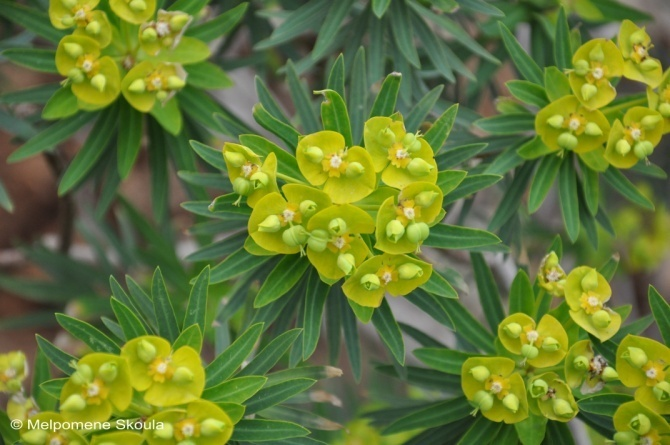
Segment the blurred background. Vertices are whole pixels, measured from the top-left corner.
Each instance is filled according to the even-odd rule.
[[[95,218],[93,210],[101,192],[91,185],[63,198],[56,196],[57,182],[68,159],[74,156],[86,131],[60,146],[59,150],[10,165],[5,160],[22,142],[16,134],[22,119],[40,110],[3,104],[0,96],[0,106],[11,112],[12,120],[4,113],[0,122],[0,178],[15,205],[11,214],[0,207],[0,353],[20,349],[33,357],[36,332],[67,351],[76,352],[82,348],[58,328],[53,314],[58,311],[94,322],[108,312],[109,274],[121,278],[128,273],[141,284],[147,283],[155,266],[154,240],[138,232],[128,209],[136,209],[144,224],[176,241],[173,263],[190,270],[184,258],[198,246],[189,230],[194,218],[179,206],[186,198],[174,173],[170,172],[169,209],[171,227],[159,227],[152,221],[149,165],[144,151],[129,178],[119,189],[127,204],[115,204],[102,221]],[[657,205],[656,212],[648,212],[615,196],[605,196],[618,239],[601,231],[597,250],[581,237],[572,247],[564,236],[564,269],[579,263],[600,266],[614,253],[620,256],[619,270],[612,284],[616,305],[633,304],[633,318],[648,314],[647,286],[652,283],[662,295],[670,296],[670,182],[630,176]],[[251,41],[253,21],[248,21],[227,41],[213,44],[222,64],[235,83],[234,87],[214,94],[246,123],[264,134],[251,117],[252,106],[257,102],[253,75],[261,75],[288,113],[292,112],[283,76],[275,71],[285,63],[285,53],[271,50],[254,52]],[[485,254],[504,295],[516,273],[519,264],[528,268],[533,279],[539,262],[556,234],[563,230],[556,190],[552,190],[550,197],[532,218],[523,218],[525,239],[512,255]],[[335,417],[345,424],[368,399],[369,392],[378,392],[376,399],[381,402],[388,387],[401,391],[396,380],[382,378],[369,367],[363,370],[363,382],[357,386],[345,374],[344,381],[328,383],[333,406],[341,408]],[[670,9],[666,0],[625,0],[630,5],[652,14],[655,20],[646,24],[655,46],[651,54],[670,67]],[[467,252],[432,253],[434,263],[453,273],[462,303],[481,316]],[[454,340],[447,329],[401,298],[391,302],[398,321],[419,328],[450,345]],[[0,57],[0,95],[55,79],[8,63]],[[507,94],[503,83],[515,76],[510,65],[498,70],[477,102],[469,105],[485,117],[496,113],[496,96]],[[502,195],[495,187],[478,194],[467,219],[467,225],[485,228]],[[363,330],[364,354],[379,362],[388,362],[374,329]],[[651,161],[670,172],[670,148],[667,140],[655,151]],[[593,35],[611,38],[619,31],[617,25],[605,25],[592,29]],[[21,36],[20,29],[3,20],[0,24],[0,34],[5,38]],[[309,85],[318,90],[325,66],[316,66],[308,75]],[[314,44],[315,34],[301,35],[294,48],[309,48]],[[458,221],[462,202],[446,215],[450,222]],[[635,84],[623,82],[620,87],[635,92],[643,91]],[[516,28],[521,43],[528,40],[524,26]],[[218,286],[211,296],[224,296],[228,287]],[[327,363],[325,352],[313,357],[314,363]],[[472,21],[469,30],[477,35],[477,22]],[[408,352],[418,345],[408,338]],[[258,64],[241,63],[255,57]],[[259,9],[270,2],[254,2]]]

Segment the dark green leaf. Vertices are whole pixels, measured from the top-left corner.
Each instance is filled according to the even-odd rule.
[[[452,286],[437,270],[433,269],[433,271],[429,279],[421,288],[430,293],[444,298],[452,298],[457,299],[458,295],[456,291]]]
[[[374,13],[378,18],[382,18],[382,17],[391,3],[391,0],[372,0],[372,8]]]
[[[74,337],[80,340],[90,347],[94,352],[105,352],[113,354],[120,354],[120,348],[113,340],[99,330],[88,323],[63,314],[57,313],[55,315],[59,324]]]
[[[355,0],[341,0],[336,2],[331,2],[325,19],[319,30],[318,36],[313,48],[311,56],[315,61],[325,56],[332,42]]]
[[[663,298],[653,286],[650,286],[648,293],[649,304],[661,335],[666,345],[670,343],[670,306],[667,301]]]
[[[226,281],[258,267],[270,260],[272,256],[257,256],[249,253],[243,248],[241,248],[218,264],[212,269],[210,277],[210,283],[214,284]]]
[[[211,20],[188,29],[186,33],[188,36],[196,38],[206,42],[209,42],[230,32],[243,17],[248,6],[248,2],[244,2]]]
[[[251,353],[263,330],[263,324],[259,323],[251,326],[224,351],[213,360],[206,368],[206,387],[211,387],[224,381],[234,374],[234,373],[244,362]]]
[[[543,85],[543,75],[542,71],[535,61],[528,55],[511,32],[503,22],[499,22],[499,29],[505,46],[512,60],[522,76],[528,80],[539,85]]]
[[[176,317],[160,268],[156,268],[152,280],[152,286],[151,293],[155,315],[160,335],[168,340],[173,343],[179,335],[179,329]]]
[[[509,114],[502,114],[478,120],[473,124],[481,129],[493,135],[511,135],[523,132],[534,131],[535,116],[528,113],[511,113]]]
[[[467,432],[461,438],[458,443],[458,445],[468,445],[472,444],[485,443],[491,439],[496,438],[503,424],[499,422],[493,422],[480,415]]]
[[[257,393],[267,382],[267,378],[263,376],[247,376],[243,377],[233,378],[215,386],[207,388],[202,394],[202,398],[211,401],[215,402],[242,403]]]
[[[188,74],[188,83],[199,88],[206,89],[222,89],[230,87],[233,85],[232,79],[218,66],[210,62],[200,62],[200,63],[185,65],[184,69]]]
[[[549,104],[545,89],[541,86],[531,82],[522,80],[513,80],[507,82],[505,84],[514,97],[530,105],[533,105],[542,108]]]
[[[238,373],[238,376],[261,374],[268,372],[291,347],[301,333],[302,329],[292,329],[278,336],[267,345],[249,364]]]
[[[310,134],[319,130],[320,128],[315,111],[311,101],[311,96],[304,82],[300,80],[297,73],[294,65],[291,60],[287,60],[287,75],[289,91],[292,100],[294,104],[305,134]]]
[[[410,20],[410,15],[405,2],[391,2],[389,15],[391,32],[395,43],[400,52],[410,64],[417,68],[421,67],[417,51],[413,39],[413,32]]]
[[[284,295],[295,286],[305,273],[310,263],[303,257],[300,258],[296,255],[286,255],[269,275],[263,283],[254,301],[254,308],[260,308],[278,299]]]
[[[193,325],[198,325],[202,333],[206,332],[207,306],[210,270],[208,265],[198,276],[191,290],[183,324],[183,328]]]
[[[436,426],[449,424],[468,416],[471,410],[471,406],[465,397],[461,397],[453,399],[434,403],[428,405],[424,408],[416,411],[395,421],[385,429],[383,430],[383,434],[391,434],[421,428],[427,428]]]
[[[420,348],[413,351],[414,355],[422,362],[428,366],[434,369],[448,374],[459,375],[461,374],[463,364],[468,358],[475,357],[475,355],[461,351],[444,348]]]
[[[263,410],[278,404],[300,393],[304,392],[317,382],[313,379],[299,378],[279,383],[265,388],[261,390],[245,402],[246,408],[245,414],[252,414]]]
[[[482,230],[443,224],[438,224],[430,228],[430,235],[424,243],[427,246],[436,247],[446,249],[459,249],[468,250],[473,248],[490,246],[498,244],[502,241],[497,236],[489,232]]]
[[[321,331],[321,326],[326,300],[330,290],[330,286],[324,283],[319,277],[317,272],[314,269],[310,274],[307,283],[307,288],[305,296],[303,319],[303,360],[307,360],[315,352]]]
[[[613,417],[618,407],[625,403],[632,401],[633,397],[627,394],[597,394],[582,398],[578,401],[578,405],[581,410],[589,413],[611,417]]]
[[[524,270],[520,269],[514,279],[510,288],[509,301],[509,314],[519,313],[524,313],[532,317],[534,314],[535,297],[532,285],[528,276]]]
[[[564,7],[559,9],[559,11],[556,26],[556,31],[554,45],[554,55],[557,68],[561,70],[564,70],[572,67],[572,52],[570,38],[570,31]]]
[[[457,332],[469,343],[481,350],[490,353],[494,353],[494,336],[483,326],[473,316],[459,301],[451,299],[442,299],[441,302],[454,324]]]
[[[36,337],[39,349],[44,353],[51,363],[59,369],[65,374],[69,376],[75,370],[69,365],[73,361],[77,362],[76,358],[58,348],[43,337],[37,334]]]
[[[515,424],[514,425],[520,441],[524,445],[541,445],[545,437],[547,422],[547,418],[542,415],[536,415],[532,413],[529,413],[529,417],[522,421]]]
[[[117,151],[118,171],[121,178],[126,179],[134,164],[140,149],[141,144],[143,116],[140,112],[136,110],[126,102],[122,100],[119,116],[119,121],[123,123],[119,128],[117,142]]]
[[[45,105],[44,109],[42,111],[42,118],[46,120],[54,120],[66,118],[74,115],[79,111],[78,106],[78,98],[72,93],[71,88],[63,87],[54,92],[54,93]]]
[[[350,147],[354,145],[353,142],[350,122],[346,106],[342,97],[335,90],[325,90],[316,92],[322,94],[325,99],[321,105],[321,113],[324,130],[331,130],[339,133],[344,137],[346,146]]]
[[[202,348],[203,342],[203,336],[202,332],[200,328],[197,324],[193,324],[189,326],[184,328],[177,339],[174,342],[172,346],[173,350],[177,350],[181,347],[188,346],[195,350],[195,351],[200,352]]]
[[[367,102],[369,94],[369,89],[367,79],[365,56],[365,51],[364,47],[360,47],[356,53],[353,64],[348,102],[352,131],[352,137],[355,145],[360,144],[363,136],[364,121],[367,114]]]
[[[147,334],[147,332],[137,316],[130,308],[115,298],[111,298],[110,303],[113,311],[117,319],[123,330],[126,340],[130,340]]]
[[[606,182],[624,197],[633,203],[638,205],[646,209],[653,211],[655,208],[652,202],[637,189],[618,169],[612,167],[607,169],[603,175],[602,175]]]
[[[563,159],[562,157],[555,155],[548,155],[543,157],[533,178],[530,188],[528,203],[528,207],[529,213],[534,213],[539,209],[549,192],[559,172]]]
[[[189,141],[189,142],[194,151],[206,162],[216,168],[222,171],[226,171],[226,167],[222,153],[222,150],[218,150],[214,148],[194,140]]]
[[[26,48],[12,48],[2,51],[1,55],[17,65],[23,66],[36,71],[48,73],[57,73],[55,62],[55,51],[53,50]]]
[[[463,181],[467,174],[467,172],[459,170],[451,170],[439,172],[436,184],[440,189],[442,191],[443,195],[447,195],[460,185],[459,184]]]
[[[579,234],[580,225],[579,216],[579,204],[577,190],[577,178],[572,159],[569,155],[563,162],[560,168],[558,187],[559,193],[559,200],[563,221],[567,231],[568,236],[574,244]]]
[[[497,331],[498,326],[505,317],[504,311],[500,294],[492,272],[481,253],[474,252],[470,254],[472,265],[474,271],[481,307],[484,308],[484,315],[490,327],[493,331]]]
[[[546,68],[544,74],[544,86],[545,86],[547,95],[550,101],[555,101],[562,97],[572,94],[572,91],[567,76],[560,70],[556,67],[551,66]]]
[[[309,430],[295,423],[275,420],[251,419],[244,419],[235,425],[231,440],[242,442],[262,442],[275,441],[283,439],[288,439],[305,436],[309,435]]]
[[[445,206],[460,199],[468,197],[475,193],[492,186],[501,180],[503,176],[490,174],[479,174],[475,175],[470,175],[464,178],[457,188],[445,196],[443,203]]]
[[[448,108],[431,126],[424,136],[424,140],[432,147],[435,153],[439,152],[449,136],[455,122],[458,111],[458,103]]]
[[[375,100],[369,117],[382,116],[389,116],[394,113],[397,99],[402,78],[402,74],[395,72],[387,76],[383,83],[380,91]]]
[[[492,219],[489,224],[488,230],[496,230],[503,226],[517,211],[520,205],[524,193],[531,178],[534,169],[535,163],[531,161],[526,163],[517,171],[511,184],[505,193]]]
[[[289,148],[292,149],[297,146],[300,135],[293,127],[280,121],[273,116],[264,108],[262,104],[256,104],[253,108],[253,116],[257,123],[267,130],[274,134],[286,143]]]
[[[374,312],[371,320],[384,344],[388,347],[396,361],[400,364],[404,366],[405,358],[405,348],[402,333],[385,298],[380,305]]]

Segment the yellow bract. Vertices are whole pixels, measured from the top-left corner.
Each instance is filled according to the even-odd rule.
[[[538,368],[550,367],[559,363],[566,355],[568,348],[568,336],[560,322],[550,315],[544,315],[538,324],[528,315],[521,313],[515,313],[506,318],[498,325],[498,337],[505,348],[516,355],[524,355],[529,365]]]
[[[124,96],[131,106],[140,111],[146,113],[150,111],[154,106],[157,100],[163,104],[169,100],[178,91],[185,86],[186,77],[186,73],[180,65],[167,63],[157,63],[147,60],[136,65],[128,72],[121,83],[121,88]]]
[[[610,80],[623,75],[624,62],[620,51],[613,42],[602,38],[591,40],[580,47],[575,53],[572,60],[573,68],[569,75],[569,80],[573,93],[585,107],[592,110],[603,107],[616,98],[616,91]]]
[[[662,137],[664,128],[664,120],[662,115],[658,112],[646,107],[633,107],[627,111],[623,118],[623,123],[619,120],[615,121],[609,136],[605,154],[605,157],[610,164],[621,169],[631,168],[639,161],[645,159],[653,153],[653,149],[658,145]]]
[[[653,46],[651,43],[651,39],[644,29],[639,27],[629,20],[624,20],[621,25],[618,37],[618,44],[624,59],[624,66],[623,75],[630,79],[644,83],[653,88],[657,87],[661,82],[663,75],[661,63],[658,59],[653,58],[649,55],[649,51]]]
[[[134,24],[141,24],[152,17],[156,8],[156,0],[110,0],[109,5],[114,13],[127,22]]]
[[[28,366],[25,354],[19,350],[5,354],[0,354],[0,392],[7,392],[14,393],[21,390],[23,381],[26,377]]]

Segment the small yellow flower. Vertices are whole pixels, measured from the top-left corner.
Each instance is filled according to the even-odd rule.
[[[205,380],[205,375],[200,356],[192,347],[184,346],[174,351],[169,342],[162,338],[154,336],[142,336],[129,341],[122,349],[121,355],[129,361],[132,387],[138,391],[145,391],[144,400],[153,405],[163,407],[178,405],[190,402],[199,398],[204,388]]]
[[[538,368],[553,366],[560,362],[566,354],[568,349],[568,336],[560,322],[550,315],[544,315],[538,324],[528,315],[521,313],[515,313],[506,318],[498,325],[498,336],[503,346],[513,354],[522,355],[529,365]]]
[[[323,191],[328,194],[335,204],[344,204],[358,201],[369,195],[375,188],[377,181],[373,165],[372,159],[366,150],[359,146],[346,147],[344,137],[339,133],[332,131],[321,131],[301,138],[296,149],[296,155],[299,168],[304,177],[314,186],[323,186]]]
[[[20,432],[20,436],[23,443],[27,445],[69,445],[80,444],[84,445],[89,442],[76,431],[72,429],[47,429],[39,428],[29,429],[27,423],[26,422]],[[45,425],[68,426],[69,424],[62,415],[54,412],[41,412],[30,419],[36,424],[40,426]]]
[[[610,125],[606,117],[598,110],[591,110],[585,106],[574,96],[565,96],[551,103],[537,113],[535,121],[535,130],[547,147],[554,151],[563,150],[569,150],[581,154],[598,149],[607,141],[607,136],[610,130]]]
[[[579,410],[577,404],[570,388],[564,381],[560,379],[556,373],[551,372],[535,376],[528,382],[529,392],[531,396],[531,408],[533,411],[538,410],[547,418],[554,421],[567,422],[574,418],[577,414]]]
[[[650,108],[659,112],[664,117],[664,133],[670,132],[670,68],[664,74],[661,82],[656,91],[648,87],[647,92],[648,103]]]
[[[27,398],[23,393],[17,393],[12,395],[7,405],[7,414],[10,419],[15,420],[20,420],[24,422],[33,417],[39,413],[39,408],[32,397]]]
[[[83,421],[100,422],[108,420],[111,416],[113,411],[122,411],[129,407],[132,397],[132,391],[131,380],[128,365],[125,359],[115,355],[103,353],[92,353],[85,356],[74,365],[76,370],[71,376],[64,386],[60,398],[60,412],[67,421]]]
[[[28,373],[28,365],[25,354],[19,350],[5,354],[0,354],[0,392],[8,392],[12,393],[19,392],[22,388],[22,383]]]
[[[157,63],[147,60],[136,65],[128,72],[121,83],[121,87],[124,97],[136,110],[146,113],[152,109],[157,101],[164,104],[186,85],[186,80],[187,74],[179,64],[163,63]]]
[[[474,407],[473,415],[481,410],[483,416],[494,422],[503,422],[510,424],[519,422],[528,417],[528,403],[524,381],[520,374],[515,371],[515,363],[511,359],[499,357],[478,357],[467,359],[463,364],[461,374],[462,378],[461,383],[463,392]]]
[[[644,29],[637,26],[630,20],[624,20],[621,25],[618,37],[618,44],[624,59],[624,65],[623,76],[646,84],[653,88],[657,87],[661,82],[663,76],[661,63],[658,59],[652,58],[649,54],[649,50],[653,47],[650,37]]]
[[[651,154],[662,138],[664,126],[664,119],[660,113],[649,108],[643,107],[633,107],[627,111],[623,118],[623,123],[616,119],[609,136],[605,154],[605,159],[612,165],[621,169],[631,168],[640,160],[646,160]]]
[[[580,387],[580,392],[585,395],[594,393],[600,391],[608,381],[618,380],[618,374],[616,370],[610,366],[605,358],[599,354],[595,354],[592,346],[590,340],[583,340],[577,342],[571,347],[566,356],[564,364],[564,370],[567,383],[570,387],[575,388]]]
[[[371,154],[376,173],[382,172],[381,178],[384,183],[392,187],[401,189],[417,180],[434,184],[437,179],[437,165],[434,159],[434,152],[428,143],[419,134],[407,133],[401,116],[399,120],[389,117],[373,117],[366,122],[364,128],[364,140],[366,150]]]
[[[670,399],[668,392],[670,388],[670,373],[668,367],[670,363],[670,348],[652,339],[631,335],[627,335],[617,349],[617,360],[616,367],[622,383],[627,387],[636,388],[635,399],[660,414],[670,414]]]
[[[183,409],[171,409],[160,412],[147,419],[148,428],[144,430],[144,436],[149,445],[181,445],[185,444],[200,445],[219,445],[228,443],[233,431],[233,423],[227,414],[219,407],[211,402],[203,400],[197,400],[190,403]]]
[[[540,265],[537,277],[539,285],[549,293],[556,297],[564,297],[564,287],[567,276],[560,264],[558,257],[553,251],[544,257]]]
[[[342,287],[343,291],[347,297],[362,306],[371,307],[378,307],[381,303],[386,291],[393,296],[406,295],[410,293],[415,289],[428,281],[432,272],[432,266],[428,263],[414,259],[404,255],[394,255],[385,254],[372,257],[361,264],[354,274],[346,280]]]
[[[623,75],[624,63],[621,53],[614,43],[602,38],[591,40],[580,47],[575,53],[572,60],[574,69],[569,73],[569,81],[574,94],[588,109],[595,109],[603,107],[616,98],[616,91],[610,80]]]
[[[618,407],[613,417],[614,426],[618,433],[614,437],[616,443],[626,445],[630,444],[653,445],[665,445],[669,444],[667,435],[670,434],[670,426],[666,420],[653,410],[637,401],[625,403]]]
[[[151,56],[155,56],[163,49],[172,49],[177,46],[193,17],[181,11],[167,11],[160,9],[157,14],[156,21],[141,24],[139,31],[139,39],[142,49]]]
[[[566,279],[565,290],[565,297],[570,310],[570,316],[579,326],[602,341],[606,341],[618,331],[621,325],[621,315],[607,307],[606,303],[610,300],[612,292],[607,280],[593,268],[582,266],[572,270]]]

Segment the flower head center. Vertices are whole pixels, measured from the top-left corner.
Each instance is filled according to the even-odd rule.
[[[341,237],[336,237],[332,242],[332,243],[337,249],[341,250],[347,243],[345,239],[346,238],[339,236]]]
[[[600,301],[597,297],[593,296],[589,296],[587,300],[589,306],[594,307],[596,307],[600,305]]]
[[[50,445],[62,445],[65,443],[62,441],[63,437],[60,434],[56,435],[58,436],[52,437],[48,443]]]
[[[92,70],[93,66],[93,62],[89,59],[85,59],[82,63],[82,65],[81,67],[83,71],[88,73],[89,72]]]
[[[285,209],[282,213],[282,216],[285,222],[293,222],[295,216],[295,212],[289,209]]]
[[[377,271],[377,275],[384,286],[388,285],[389,283],[398,280],[398,273],[393,265],[384,265]]]
[[[558,282],[561,277],[561,272],[554,268],[547,272],[545,277],[547,281],[552,282]]]
[[[86,19],[86,12],[85,8],[81,7],[75,11],[73,17],[75,21],[82,21]]]
[[[568,125],[569,125],[569,129],[573,131],[578,131],[581,126],[581,122],[579,118],[575,117],[574,117],[570,119]]]
[[[495,394],[499,394],[502,391],[503,387],[501,383],[497,381],[496,381],[491,384],[491,388],[490,391]]]
[[[597,67],[592,70],[592,74],[594,78],[594,79],[599,80],[603,78],[604,74],[604,70],[600,67]]]
[[[242,175],[246,178],[250,177],[253,174],[258,170],[258,166],[250,162],[246,163],[240,167],[241,169]]]
[[[396,151],[395,155],[396,159],[400,160],[401,159],[405,159],[409,157],[410,156],[408,151],[405,149],[400,149]]]
[[[642,134],[641,129],[637,128],[632,128],[630,132],[631,137],[636,141],[639,140]]]
[[[392,273],[387,271],[388,272],[384,272],[382,276],[382,280],[383,280],[385,285],[392,281],[393,277],[392,278]]]
[[[100,393],[100,387],[95,383],[89,384],[86,390],[87,396],[92,398],[98,396]]]
[[[161,383],[171,379],[174,373],[174,370],[170,362],[170,358],[164,358],[158,357],[150,364],[148,370],[148,374],[152,377],[154,381]]]
[[[409,220],[413,220],[415,217],[415,211],[413,207],[405,207],[403,210],[404,216]]]
[[[155,26],[156,33],[159,37],[163,37],[169,35],[171,31],[170,27],[168,22],[162,21],[158,21]]]
[[[342,164],[343,160],[341,157],[334,153],[330,159],[329,164],[332,169],[339,169]]]
[[[652,367],[645,372],[647,378],[652,379],[656,379],[658,374],[656,369],[653,367]]]
[[[604,357],[602,355],[598,355],[591,359],[590,366],[590,370],[593,374],[598,375],[602,374],[602,373],[607,366],[608,364]]]
[[[192,423],[188,423],[183,426],[182,426],[181,430],[182,434],[186,437],[192,437],[195,431],[195,427]]]
[[[526,333],[527,340],[531,343],[533,343],[537,341],[539,337],[539,333],[535,330],[530,330],[530,331]]]
[[[16,377],[17,373],[15,369],[11,367],[8,367],[4,372],[4,377],[8,380],[13,378]]]

